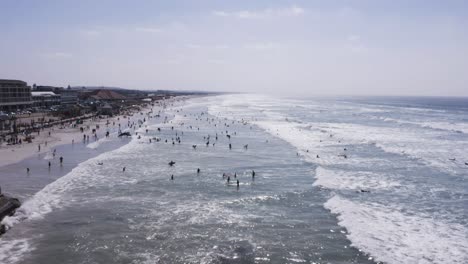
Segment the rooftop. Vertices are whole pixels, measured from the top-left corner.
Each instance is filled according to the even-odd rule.
[[[38,91],[35,91],[31,92],[31,93],[33,97],[36,96],[58,96],[58,95],[52,92],[48,91],[42,91],[36,92]]]
[[[123,95],[113,91],[109,90],[98,90],[94,92],[90,97],[97,100],[123,100],[127,99],[127,97]]]

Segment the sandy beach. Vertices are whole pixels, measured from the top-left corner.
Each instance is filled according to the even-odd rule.
[[[33,133],[34,139],[30,144],[25,141],[21,144],[11,145],[4,144],[0,145],[0,167],[19,162],[24,159],[36,154],[46,153],[51,151],[58,146],[66,144],[70,144],[80,142],[83,140],[83,135],[91,136],[93,142],[95,139],[92,133],[92,129],[96,129],[96,134],[98,138],[104,137],[108,127],[116,126],[120,123],[122,126],[127,123],[126,114],[122,114],[111,117],[104,116],[100,117],[95,117],[83,120],[83,124],[79,124],[74,127],[70,124],[66,125],[57,125],[41,130],[40,133]],[[143,111],[147,111],[152,107],[150,106],[140,110]],[[83,132],[79,129],[83,127]]]

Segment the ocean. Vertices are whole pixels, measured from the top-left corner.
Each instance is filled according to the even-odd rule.
[[[23,204],[14,217],[7,217],[3,222],[11,228],[0,240],[0,263],[297,263],[468,263],[468,99],[376,97],[283,99],[259,95],[234,94],[194,98],[184,101],[168,103],[167,107],[154,107],[153,113],[136,115],[137,134],[127,141],[116,137],[81,145],[79,151],[66,144],[57,151],[66,158],[77,154],[77,164],[55,177],[44,169],[31,176],[7,177],[5,173],[49,159],[56,163],[56,159],[45,154],[0,170],[0,178],[11,194],[22,198]],[[88,159],[78,153],[100,151]]]

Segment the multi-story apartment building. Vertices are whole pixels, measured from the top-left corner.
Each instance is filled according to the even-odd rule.
[[[26,82],[18,80],[12,80],[0,79],[0,110],[5,111],[13,111],[22,109],[27,108],[32,106],[31,92],[31,88],[27,84]]]

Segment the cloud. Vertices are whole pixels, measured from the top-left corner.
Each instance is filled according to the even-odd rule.
[[[266,18],[285,17],[292,17],[301,16],[305,14],[305,9],[294,5],[290,7],[280,8],[269,8],[262,10],[250,11],[252,10],[245,10],[233,12],[221,11],[217,10],[212,12],[213,16],[224,17],[234,17],[240,19],[262,19]]]
[[[346,39],[345,48],[354,53],[361,53],[366,52],[370,49],[361,41],[361,37],[360,35],[352,34],[353,35],[349,35]]]
[[[215,45],[214,48],[216,50],[225,50],[231,48],[227,45]]]
[[[162,32],[162,29],[153,27],[138,27],[134,29],[136,30],[135,31],[139,32],[152,33],[158,33]]]
[[[81,33],[86,36],[91,37],[96,37],[101,35],[101,32],[96,30],[82,30]]]
[[[222,17],[226,17],[232,15],[228,13],[223,11],[213,11],[213,15]]]
[[[54,52],[50,53],[45,53],[41,54],[42,57],[50,59],[67,59],[72,57],[74,56],[70,53],[62,52]]]
[[[226,64],[226,61],[225,60],[215,59],[209,59],[207,62],[211,64],[222,65],[222,64]]]
[[[256,50],[263,51],[275,49],[279,47],[279,45],[275,43],[271,42],[265,42],[263,43],[256,43],[248,44],[244,45],[244,48],[252,50]]]
[[[187,44],[186,47],[190,49],[199,49],[203,46],[196,44]]]
[[[347,39],[348,41],[352,42],[356,42],[360,41],[361,37],[358,35],[352,34],[354,35],[349,35]]]

